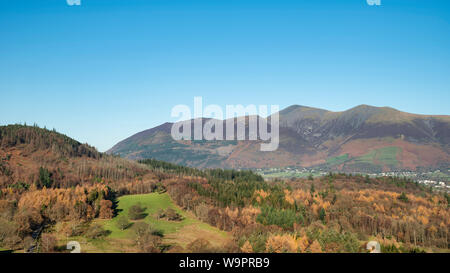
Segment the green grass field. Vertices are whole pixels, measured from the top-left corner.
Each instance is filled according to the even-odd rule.
[[[191,215],[185,212],[173,204],[171,199],[168,194],[164,194],[152,193],[153,194],[135,195],[124,196],[119,198],[118,209],[118,216],[108,221],[104,222],[104,228],[112,233],[107,237],[117,239],[132,238],[131,227],[125,230],[120,230],[117,226],[117,218],[123,215],[128,216],[128,211],[131,206],[139,203],[146,209],[144,213],[148,215],[143,219],[139,220],[149,224],[156,229],[160,230],[166,235],[174,234],[187,227],[192,225],[201,231],[216,233],[225,239],[229,234],[196,219]],[[159,209],[166,209],[169,208],[173,208],[178,213],[183,216],[183,221],[168,221],[164,219],[157,219],[156,214]],[[129,221],[133,223],[137,221]]]
[[[161,230],[164,235],[163,243],[167,245],[178,245],[184,248],[193,241],[200,238],[206,239],[214,246],[219,247],[224,245],[230,238],[229,233],[220,230],[208,224],[196,219],[192,213],[184,211],[175,205],[168,194],[150,193],[152,194],[132,195],[123,196],[118,199],[118,215],[110,220],[97,219],[93,222],[102,225],[104,229],[110,232],[108,236],[95,239],[88,239],[83,236],[70,237],[66,237],[61,234],[57,236],[62,248],[69,241],[77,241],[81,244],[82,252],[91,253],[98,253],[107,252],[111,253],[132,252],[137,251],[133,238],[132,225],[123,231],[117,227],[117,221],[119,217],[124,215],[128,217],[128,211],[131,206],[140,203],[145,209],[146,218],[135,221],[130,221],[130,223],[143,222],[150,224],[155,229]],[[164,209],[171,208],[184,217],[182,221],[171,221],[157,218],[156,215],[159,209]]]
[[[166,234],[175,232],[187,224],[191,223],[193,219],[187,218],[180,222],[161,220],[157,220],[154,216],[159,209],[165,209],[171,207],[184,216],[181,210],[173,205],[172,202],[167,194],[160,194],[154,193],[152,194],[136,195],[124,196],[119,198],[118,209],[118,216],[106,222],[104,226],[105,229],[111,231],[110,238],[126,238],[130,237],[130,228],[123,231],[118,228],[116,223],[119,216],[125,215],[129,219],[128,212],[129,208],[134,205],[140,203],[142,207],[144,207],[147,215],[144,219],[138,221],[143,221],[155,228],[161,230]]]
[[[385,147],[379,149],[373,150],[366,154],[362,156],[358,157],[353,160],[354,163],[361,163],[374,164],[379,165],[375,163],[377,162],[384,165],[386,165],[396,167],[398,166],[397,154],[399,153],[400,149],[401,148],[395,147]]]
[[[400,151],[401,153],[401,149],[397,147],[387,147],[377,150],[377,155],[376,159],[382,163],[386,165],[397,167],[398,165],[397,155]]]
[[[67,237],[61,234],[56,234],[62,248],[69,241],[77,241],[81,244],[82,252],[91,253],[99,253],[106,252],[110,253],[133,252],[137,251],[133,238],[132,225],[123,231],[117,227],[117,222],[118,218],[124,215],[128,217],[128,211],[131,206],[139,203],[145,210],[146,218],[135,221],[130,221],[130,223],[145,222],[149,224],[154,228],[160,230],[164,234],[163,243],[167,245],[178,245],[184,248],[193,241],[200,238],[206,239],[214,246],[219,247],[224,245],[230,238],[229,233],[220,230],[195,218],[194,214],[182,210],[174,204],[169,195],[165,193],[164,194],[152,193],[153,194],[133,195],[123,196],[118,199],[118,215],[114,218],[109,220],[97,219],[93,222],[101,225],[111,233],[107,236],[96,239],[88,239],[83,236]],[[170,221],[163,219],[158,219],[156,215],[159,209],[164,209],[171,208],[184,217],[182,221]],[[60,226],[55,229],[59,230]]]
[[[349,160],[349,156],[348,154],[344,154],[339,156],[333,157],[327,159],[326,164],[330,166],[339,165],[344,163]]]

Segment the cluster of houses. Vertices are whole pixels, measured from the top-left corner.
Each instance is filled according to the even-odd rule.
[[[400,177],[407,177],[412,179],[420,184],[430,187],[432,187],[437,190],[441,190],[445,191],[450,192],[450,182],[437,181],[429,179],[418,173],[409,171],[397,171],[393,172],[388,172],[368,174],[363,174],[372,177],[381,177],[385,176]],[[265,174],[282,173],[289,173],[294,175],[297,174],[314,173],[319,176],[328,174],[329,173],[322,170],[315,170],[304,168],[296,168],[286,167],[284,168],[257,169],[255,170],[259,173]]]
[[[419,180],[418,183],[423,185],[430,186],[436,189],[445,190],[450,191],[450,185],[448,185],[444,182],[440,181],[428,180]]]

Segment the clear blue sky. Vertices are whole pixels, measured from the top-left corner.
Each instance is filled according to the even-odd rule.
[[[172,120],[170,110],[177,104],[193,105],[193,96],[204,96],[204,104],[279,104],[281,108],[298,104],[340,111],[362,104],[393,107],[404,111],[425,114],[449,114],[450,90],[450,0],[382,0],[382,6],[368,6],[365,0],[270,0],[204,0],[82,0],[82,6],[68,6],[65,0],[0,0],[0,124],[28,122],[55,129],[83,142],[87,142],[103,151],[132,134]]]

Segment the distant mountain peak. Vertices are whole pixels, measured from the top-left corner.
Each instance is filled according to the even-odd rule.
[[[292,105],[286,108],[281,111],[280,110],[280,114],[287,114],[296,111],[317,111],[330,112],[327,110],[307,106],[299,105]]]
[[[420,167],[428,168],[450,164],[450,116],[429,116],[406,113],[390,107],[379,107],[363,104],[344,111],[336,112],[300,105],[292,105],[280,111],[280,145],[278,151],[267,153],[259,152],[259,142],[241,141],[190,142],[172,140],[170,133],[171,123],[166,123],[152,129],[141,132],[117,144],[109,152],[133,159],[153,158],[189,166],[204,168],[267,168],[287,166],[307,167],[329,165],[333,168],[346,171],[383,171],[396,169],[413,170]]]

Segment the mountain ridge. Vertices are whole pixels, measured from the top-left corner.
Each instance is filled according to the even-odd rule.
[[[107,152],[131,159],[153,158],[193,167],[207,168],[211,167],[234,168],[265,168],[289,166],[302,167],[309,167],[327,165],[332,169],[347,171],[369,170],[382,171],[398,169],[413,170],[420,168],[437,168],[442,165],[447,166],[450,161],[450,116],[442,115],[422,115],[403,112],[390,107],[377,107],[363,104],[341,112],[334,112],[323,109],[297,105],[290,106],[280,111],[280,149],[271,153],[262,153],[257,149],[261,141],[226,141],[222,142],[174,141],[169,134],[173,123],[167,123],[138,133],[120,142]],[[335,157],[348,158],[336,162]]]

